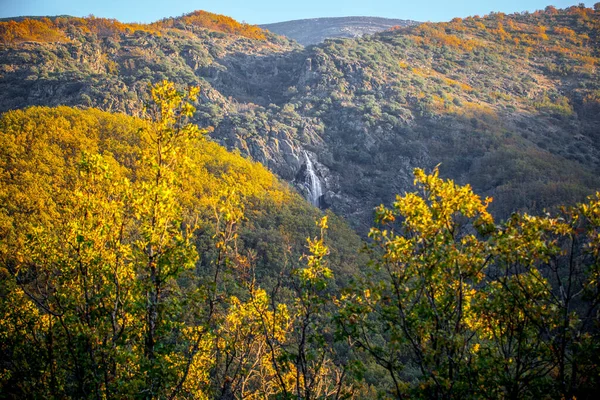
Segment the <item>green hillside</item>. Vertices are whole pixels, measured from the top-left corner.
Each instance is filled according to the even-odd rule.
[[[408,188],[413,167],[431,168],[441,163],[440,173],[464,183],[471,182],[478,193],[497,198],[491,207],[496,216],[505,217],[517,209],[537,212],[560,203],[581,200],[598,186],[598,128],[599,118],[598,71],[598,14],[596,10],[576,6],[561,10],[550,7],[543,11],[507,15],[500,13],[400,29],[354,40],[334,40],[304,49],[270,33],[265,40],[255,40],[233,33],[225,33],[185,19],[165,20],[160,31],[129,28],[105,33],[84,29],[78,20],[61,19],[60,30],[67,40],[6,41],[1,50],[0,109],[7,110],[32,105],[80,105],[139,115],[148,84],[167,78],[181,84],[196,84],[202,86],[202,100],[195,119],[200,125],[216,127],[211,136],[230,149],[237,148],[301,189],[302,150],[308,150],[325,190],[322,204],[347,217],[364,232],[372,218],[372,208]]]
[[[531,199],[550,205],[572,201],[595,188],[592,168],[506,130],[515,114],[501,114],[505,103],[489,103],[482,113],[464,114],[478,101],[469,87],[458,84],[460,99],[442,107],[424,91],[405,106],[390,94],[374,97],[387,84],[366,68],[348,69],[349,58],[338,64],[341,45],[354,44],[360,54],[388,36],[420,42],[419,27],[355,42],[330,42],[327,57],[323,47],[305,50],[316,57],[303,66],[313,81],[302,90],[288,90],[285,95],[305,102],[302,111],[292,103],[267,105],[273,117],[284,116],[290,125],[280,125],[256,106],[238,104],[232,94],[226,101],[248,114],[243,122],[223,113],[215,132],[194,123],[207,108],[211,87],[180,86],[165,80],[151,87],[137,117],[89,108],[33,106],[3,113],[0,120],[0,398],[287,399],[458,398],[595,398],[600,368],[600,192],[581,203],[537,216],[516,211],[504,220],[493,217]],[[341,209],[359,227],[370,212],[376,214],[365,244],[343,219],[314,207],[262,165],[216,143],[207,135],[226,141],[253,122],[255,130],[269,127],[268,136],[236,144],[287,164],[296,188],[320,206]],[[540,121],[579,128],[581,139],[593,156],[594,114],[576,114],[577,106],[568,99],[535,114]],[[494,160],[499,185],[481,190],[500,195],[494,199],[478,195],[471,186],[440,176],[460,173],[460,162],[483,165],[485,158]],[[382,182],[372,177],[385,179],[388,191],[398,191],[391,206],[380,205],[372,212],[369,203],[387,195],[374,189]],[[448,161],[451,167],[405,170],[415,163],[429,164],[435,158]],[[378,104],[394,105],[405,118],[398,126]],[[480,185],[487,180],[469,170],[459,175]],[[423,64],[406,73],[430,81]],[[400,138],[408,143],[403,156],[392,157]],[[307,137],[292,143],[283,133]],[[359,78],[362,89],[343,85]],[[312,126],[295,126],[309,115]],[[393,81],[402,83],[403,63]],[[282,62],[288,57],[283,52],[274,58]],[[334,73],[338,81],[321,80]],[[387,122],[389,134],[377,128]],[[387,48],[376,44],[378,56]],[[431,35],[453,41],[439,32]],[[348,209],[356,200],[365,203]]]
[[[463,182],[470,182],[478,193],[493,196],[497,200],[491,209],[499,216],[505,216],[517,209],[537,212],[561,201],[573,201],[598,186],[597,174],[599,157],[598,49],[599,15],[592,10],[575,7],[561,12],[551,8],[544,12],[511,15],[493,14],[488,16],[401,29],[357,40],[336,40],[308,50],[310,62],[302,73],[306,82],[297,86],[298,93],[287,100],[301,115],[305,112],[319,119],[325,144],[319,159],[340,177],[339,187],[353,197],[373,205],[391,200],[390,192],[402,192],[410,180],[412,167],[441,165],[441,173]]]
[[[300,256],[308,251],[306,238],[319,235],[315,222],[323,215],[259,164],[232,153],[202,136],[204,132],[182,122],[189,109],[178,106],[172,84],[162,93],[155,91],[155,96],[168,102],[150,112],[157,122],[91,109],[33,107],[3,114],[0,120],[0,250],[2,335],[0,385],[3,397],[56,396],[58,392],[83,397],[91,388],[71,386],[72,372],[82,385],[99,379],[93,363],[108,363],[99,368],[112,375],[107,390],[119,390],[122,396],[129,391],[115,387],[151,370],[174,383],[179,377],[139,362],[128,372],[114,370],[108,365],[121,355],[136,364],[135,335],[142,335],[141,304],[150,279],[153,285],[160,329],[155,332],[157,347],[177,339],[180,349],[157,349],[165,368],[177,368],[177,362],[168,360],[189,344],[174,331],[183,327],[188,317],[195,323],[228,303],[251,288],[273,290],[283,284],[287,289],[292,272],[301,266]],[[329,215],[330,260],[335,260],[333,289],[346,284],[361,262],[359,238],[342,220]],[[67,351],[70,346],[99,353],[97,357],[74,356]],[[52,372],[54,362],[62,366],[58,376]],[[40,340],[52,340],[41,347],[34,344]],[[130,389],[142,383],[131,381]],[[148,269],[142,268],[146,256]]]

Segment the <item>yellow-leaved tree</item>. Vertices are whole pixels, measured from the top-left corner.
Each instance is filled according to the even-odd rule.
[[[338,318],[340,333],[352,340],[356,354],[364,363],[373,362],[386,371],[389,378],[388,393],[400,397],[435,398],[536,398],[545,395],[568,398],[586,396],[598,380],[593,377],[598,371],[596,344],[600,288],[598,284],[598,224],[599,196],[592,198],[588,203],[564,210],[562,217],[515,215],[502,224],[495,224],[487,209],[489,199],[483,200],[470,189],[440,178],[437,169],[430,175],[417,168],[414,181],[420,191],[398,196],[392,208],[382,206],[377,209],[377,219],[381,227],[371,229],[373,270],[343,298]]]
[[[152,87],[153,104],[147,121],[134,121],[137,126],[122,126],[117,118],[102,120],[115,137],[106,139],[104,153],[97,152],[97,142],[77,132],[76,128],[85,114],[55,119],[55,133],[16,128],[6,119],[2,139],[6,144],[2,159],[3,196],[7,200],[2,210],[2,236],[3,288],[13,303],[12,309],[3,298],[2,307],[5,324],[1,327],[16,366],[6,370],[1,379],[8,385],[22,372],[25,376],[36,377],[36,385],[19,384],[17,392],[27,396],[95,398],[139,396],[149,398],[173,396],[182,377],[178,370],[192,354],[189,341],[178,338],[192,312],[182,306],[183,290],[178,281],[184,271],[193,269],[198,256],[191,240],[197,216],[185,212],[182,203],[189,166],[189,153],[205,131],[186,121],[193,115],[197,88],[179,93],[171,83],[165,82]],[[45,169],[42,160],[57,169]],[[39,135],[35,139],[27,138],[30,133]],[[74,161],[81,150],[80,162]],[[42,119],[47,111],[40,109]],[[20,195],[16,188],[26,191]]]

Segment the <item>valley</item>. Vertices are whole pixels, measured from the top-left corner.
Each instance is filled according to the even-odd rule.
[[[436,23],[366,17],[310,19],[256,26],[202,10],[147,23],[128,23],[92,15],[0,18],[0,399],[380,399],[596,399],[600,377],[600,3],[509,14],[494,12]]]
[[[554,205],[583,199],[599,186],[598,121],[598,18],[574,6],[568,10],[516,15],[497,14],[437,24],[423,24],[355,39],[334,39],[309,49],[271,33],[259,41],[181,23],[158,35],[133,27],[131,33],[121,33],[110,22],[102,33],[87,33],[67,19],[60,23],[71,29],[71,38],[58,41],[26,41],[5,46],[1,51],[2,69],[0,111],[34,105],[67,105],[88,107],[139,115],[148,84],[166,79],[182,85],[200,85],[202,93],[195,121],[201,126],[214,126],[213,140],[253,158],[292,184],[305,163],[304,151],[308,151],[323,188],[323,205],[344,216],[363,231],[371,224],[373,207],[388,203],[410,186],[413,167],[429,169],[440,163],[441,173],[462,183],[471,183],[479,194],[496,198],[491,210],[501,219],[516,210],[539,212]]]

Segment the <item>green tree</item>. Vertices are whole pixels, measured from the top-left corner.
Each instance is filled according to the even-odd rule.
[[[329,398],[334,399],[353,397],[354,391],[349,374],[349,363],[339,357],[338,350],[335,346],[333,315],[335,299],[328,287],[333,279],[333,273],[328,264],[329,247],[325,243],[325,234],[328,227],[328,219],[325,215],[316,223],[320,230],[320,236],[307,239],[308,253],[302,257],[306,262],[306,266],[294,268],[288,276],[284,270],[270,297],[271,306],[269,311],[258,312],[261,332],[268,350],[267,358],[276,394],[284,398],[321,399]]]
[[[194,268],[198,255],[191,239],[196,226],[194,217],[184,215],[180,200],[183,180],[189,166],[188,153],[203,133],[197,126],[187,122],[196,109],[187,101],[195,101],[199,90],[195,87],[184,93],[178,92],[173,83],[164,82],[153,87],[151,93],[154,105],[149,111],[154,123],[141,133],[143,142],[141,160],[147,175],[139,181],[133,196],[133,207],[140,238],[133,243],[134,260],[145,297],[143,317],[145,322],[144,335],[144,365],[146,382],[142,392],[149,398],[164,396],[169,380],[178,374],[170,370],[173,347],[172,333],[183,322],[174,317],[179,316],[178,291],[177,279],[183,271]]]
[[[372,255],[376,269],[345,297],[339,318],[341,332],[353,340],[355,349],[363,360],[372,359],[387,371],[393,383],[390,391],[395,395],[429,398],[463,398],[484,396],[495,398],[536,398],[549,393],[557,397],[589,396],[591,386],[597,382],[593,344],[597,336],[598,306],[598,197],[567,211],[559,218],[515,214],[503,224],[496,225],[487,210],[488,198],[484,202],[466,186],[457,186],[453,181],[440,179],[436,169],[430,176],[417,169],[415,181],[423,192],[399,196],[391,209],[379,206],[376,217],[385,227],[372,229]]]
[[[397,197],[392,210],[381,206],[377,210],[377,221],[390,226],[385,229],[372,228],[370,235],[376,245],[381,247],[382,255],[377,264],[386,278],[365,283],[363,290],[354,296],[343,311],[342,328],[355,339],[355,347],[371,355],[377,363],[388,371],[394,384],[393,392],[398,396],[408,395],[410,377],[403,373],[404,367],[413,361],[419,370],[419,392],[428,397],[463,397],[471,395],[474,369],[473,350],[477,342],[477,319],[473,311],[480,298],[476,289],[485,276],[484,271],[490,259],[487,243],[479,239],[477,232],[485,233],[494,222],[486,209],[487,199],[484,203],[468,186],[461,187],[439,178],[437,170],[431,175],[427,175],[421,170],[415,170],[415,181],[423,191],[423,196],[413,193]]]

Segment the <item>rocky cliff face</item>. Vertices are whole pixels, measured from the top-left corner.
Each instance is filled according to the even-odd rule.
[[[198,85],[203,89],[196,120],[202,126],[214,126],[213,139],[264,164],[321,207],[329,207],[365,232],[372,222],[372,207],[393,201],[395,194],[412,189],[412,172],[415,167],[430,169],[441,163],[441,173],[462,183],[471,183],[478,193],[496,198],[490,209],[502,218],[518,209],[536,212],[553,205],[580,200],[600,186],[600,93],[598,68],[599,12],[577,7],[556,13],[500,15],[405,28],[356,39],[335,39],[307,49],[271,33],[262,41],[184,25],[157,35],[146,32],[101,36],[71,29],[68,43],[27,42],[0,46],[0,111],[36,104],[63,104],[140,114],[149,84],[166,78],[182,85]],[[318,179],[320,194],[312,187]]]
[[[261,27],[279,35],[285,36],[296,41],[305,46],[321,43],[326,39],[339,38],[357,38],[367,34],[375,34],[389,29],[395,27],[404,27],[418,24],[418,22],[410,20],[381,18],[375,17],[340,17],[338,18],[320,18],[296,20],[260,25]]]

